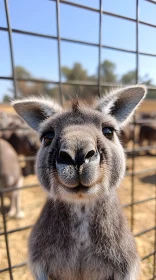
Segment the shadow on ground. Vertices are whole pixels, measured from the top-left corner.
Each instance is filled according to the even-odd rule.
[[[150,175],[139,178],[141,182],[150,184],[155,185],[156,185],[156,174],[151,174],[153,175]]]

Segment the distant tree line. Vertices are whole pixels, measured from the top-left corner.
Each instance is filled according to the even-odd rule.
[[[35,82],[21,81],[17,81],[17,88],[19,97],[25,97],[29,95],[34,95],[45,94],[59,101],[59,90],[57,85],[52,85],[46,82]],[[116,73],[116,64],[108,60],[104,60],[100,66],[100,78],[102,83],[124,84],[136,84],[136,70],[131,70],[124,74],[119,78]],[[77,94],[79,98],[84,99],[88,102],[92,102],[92,100],[98,93],[98,87],[90,85],[88,86],[66,85],[62,85],[63,92],[63,96],[66,101],[70,100],[73,97]],[[72,68],[64,66],[61,69],[63,81],[67,82],[72,81],[90,81],[97,82],[98,76],[98,70],[97,74],[90,76],[80,63],[74,63]],[[16,66],[15,69],[16,77],[20,79],[26,79],[28,80],[34,78],[28,70],[21,66]],[[143,77],[139,77],[139,81],[148,85],[152,85],[152,78],[151,80],[147,74]],[[156,98],[156,92],[150,89],[147,98]],[[3,101],[6,102],[9,100],[9,95],[5,94]],[[104,92],[109,87],[103,87]]]

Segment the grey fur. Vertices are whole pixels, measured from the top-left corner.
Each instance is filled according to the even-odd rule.
[[[39,181],[48,194],[47,201],[32,231],[29,241],[29,259],[31,270],[36,280],[88,280],[136,280],[139,272],[139,259],[133,237],[129,230],[116,193],[116,189],[124,176],[125,170],[125,155],[118,137],[118,132],[125,124],[137,106],[144,97],[146,90],[143,86],[129,87],[110,94],[103,98],[92,108],[79,104],[77,100],[69,111],[58,111],[52,102],[49,104],[35,100],[35,110],[31,113],[34,106],[34,100],[24,101],[15,101],[15,110],[38,131],[43,140],[37,156],[36,170]],[[114,127],[113,139],[108,139],[102,132],[102,127]],[[55,135],[49,146],[45,146],[44,135],[49,131]],[[38,112],[42,111],[42,117],[39,122]],[[49,111],[51,115],[46,116]]]

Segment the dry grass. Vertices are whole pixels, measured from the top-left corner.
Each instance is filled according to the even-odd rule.
[[[22,202],[23,208],[25,212],[25,218],[21,220],[11,219],[7,217],[7,229],[9,230],[24,226],[33,224],[36,220],[45,201],[45,194],[39,186],[34,188],[28,189],[22,191]],[[24,261],[27,259],[27,241],[30,231],[31,230],[25,230],[15,233],[9,234],[9,242],[12,266]],[[142,204],[134,206],[135,219],[134,220],[134,234],[135,234],[150,227],[154,226],[154,209],[155,205],[153,200]],[[137,200],[145,199],[149,197],[154,197],[155,194],[154,177],[151,172],[151,174],[143,174],[135,178],[135,188],[134,199]],[[148,233],[137,238],[136,239],[138,250],[141,258],[149,253],[153,252],[154,240],[154,230]],[[126,204],[131,202],[130,198],[131,196],[131,182],[130,177],[126,177],[122,184],[121,188],[119,190],[119,194],[122,204]],[[153,257],[150,258],[142,262],[142,271],[141,280],[147,280],[151,278],[153,270]],[[138,170],[154,166],[155,162],[155,157],[140,157],[136,158],[136,170]],[[27,266],[15,269],[13,271],[14,280],[32,280],[32,276],[31,276]],[[7,261],[6,250],[5,245],[4,236],[1,236],[0,239],[0,268],[2,269],[8,267]],[[36,177],[32,175],[25,178],[24,184],[31,184],[37,182]],[[5,273],[0,274],[0,280],[9,280],[9,276],[8,272],[3,272]],[[131,214],[131,208],[129,207],[124,210],[130,222]],[[3,227],[2,218],[0,215],[0,232],[3,232]],[[5,204],[8,205],[8,200],[9,199],[5,198]],[[131,159],[128,159],[128,165],[130,166]]]

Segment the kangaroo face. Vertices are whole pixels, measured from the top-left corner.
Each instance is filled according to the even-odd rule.
[[[42,143],[37,156],[36,167],[38,178],[43,187],[48,191],[49,196],[55,199],[66,200],[70,202],[81,202],[93,200],[109,194],[110,190],[118,185],[123,177],[125,169],[125,158],[123,149],[118,138],[118,132],[125,124],[133,112],[145,95],[145,88],[141,86],[128,87],[109,94],[100,99],[92,108],[82,105],[77,101],[73,103],[70,110],[66,111],[56,105],[52,102],[34,98],[28,100],[15,102],[15,108],[20,115],[26,120],[31,127],[38,131]]]
[[[37,157],[36,168],[38,177],[41,183],[52,195],[62,199],[71,200],[75,199],[81,201],[94,199],[108,192],[108,190],[117,184],[123,176],[125,168],[125,160],[124,153],[119,141],[117,133],[119,127],[116,121],[113,117],[105,115],[95,110],[80,107],[73,111],[60,113],[50,118],[44,122],[40,130],[40,135],[42,143]]]

